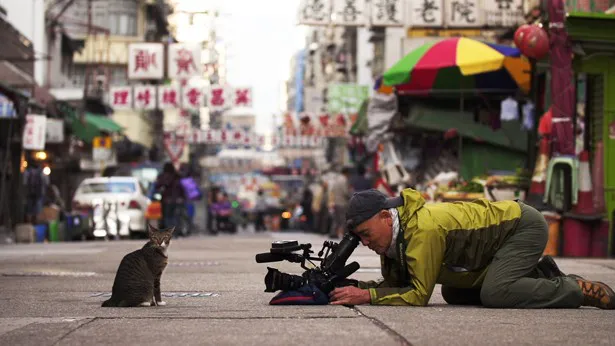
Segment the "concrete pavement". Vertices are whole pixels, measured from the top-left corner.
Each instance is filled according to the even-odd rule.
[[[569,310],[498,310],[449,306],[444,303],[437,288],[427,308],[362,306],[353,308],[338,306],[268,306],[273,294],[264,292],[263,279],[268,265],[290,273],[301,273],[300,266],[289,263],[256,264],[254,258],[255,253],[268,251],[271,240],[294,239],[310,243],[318,251],[326,237],[296,233],[269,233],[261,234],[241,233],[233,236],[199,237],[173,240],[169,255],[169,265],[162,278],[162,289],[168,306],[143,308],[101,308],[100,304],[108,297],[117,267],[123,255],[140,247],[145,241],[91,242],[16,245],[0,245],[0,345],[82,345],[114,344],[137,345],[143,344],[176,345],[311,345],[315,344],[346,345],[486,345],[519,344],[558,345],[568,344],[615,345],[615,312],[588,308]],[[564,271],[577,273],[615,286],[615,260],[563,259],[558,261]],[[364,280],[379,278],[379,258],[361,245],[350,258],[359,262],[363,269],[353,277]]]

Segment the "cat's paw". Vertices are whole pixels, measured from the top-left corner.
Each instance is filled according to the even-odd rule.
[[[150,307],[152,303],[150,302],[144,302],[138,305],[141,307]]]
[[[161,306],[165,306],[167,303],[163,301],[160,301],[156,303],[158,304],[156,305]]]

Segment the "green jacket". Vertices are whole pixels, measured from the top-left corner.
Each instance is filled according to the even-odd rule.
[[[495,253],[515,230],[521,215],[520,205],[514,201],[491,202],[485,199],[480,199],[470,202],[463,202],[426,204],[419,192],[406,188],[402,193],[404,205],[399,207],[400,230],[397,242],[397,259],[392,259],[381,255],[381,265],[384,281],[359,282],[359,288],[369,288],[372,304],[387,305],[411,305],[422,306],[427,305],[436,283],[459,288],[481,287],[488,266],[492,260]]]

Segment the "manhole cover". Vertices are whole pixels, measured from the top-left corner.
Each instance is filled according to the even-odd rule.
[[[213,297],[217,297],[221,295],[211,292],[164,292],[161,293],[162,297],[173,298],[196,298]],[[90,295],[90,297],[110,297],[112,292],[98,292]]]
[[[169,266],[186,267],[195,267],[212,266],[216,266],[220,265],[220,263],[216,261],[202,261],[200,262],[171,262],[168,264]]]
[[[3,276],[24,277],[89,277],[99,275],[94,272],[73,272],[51,271],[33,271],[31,272],[16,272],[2,273]]]
[[[379,268],[361,268],[356,271],[358,273],[380,273],[381,271],[381,269]]]

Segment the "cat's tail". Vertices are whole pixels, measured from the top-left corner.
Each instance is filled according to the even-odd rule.
[[[112,300],[112,298],[110,298],[102,303],[101,307],[117,307],[117,303]]]

